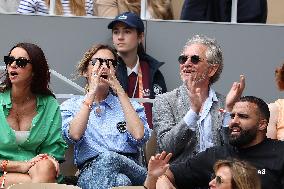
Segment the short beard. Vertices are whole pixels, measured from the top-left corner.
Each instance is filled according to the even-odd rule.
[[[243,130],[240,128],[241,129],[240,134],[239,136],[232,136],[231,134],[232,130],[230,128],[229,143],[232,145],[236,147],[241,147],[247,145],[253,141],[256,137],[257,133],[257,129],[256,127],[248,130]]]

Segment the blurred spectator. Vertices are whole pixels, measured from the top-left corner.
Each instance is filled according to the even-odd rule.
[[[146,18],[149,19],[155,19],[172,20],[173,18],[173,11],[172,9],[171,0],[147,0],[147,5]]]
[[[1,0],[0,3],[0,13],[15,13],[17,11],[19,4],[20,0]]]
[[[279,99],[274,102],[269,104],[269,108],[271,113],[271,116],[269,122],[267,133],[267,137],[274,139],[283,140],[284,140],[284,99]],[[279,91],[284,91],[284,62],[282,66],[283,67],[280,67],[276,68],[275,73],[275,80],[278,87]]]
[[[122,13],[127,12],[132,12],[136,14],[136,15],[140,15],[141,7],[141,0],[94,0],[94,15],[96,16],[109,17],[114,17]],[[146,18],[151,19],[162,19],[169,20],[173,19],[173,12],[171,2],[171,0],[147,0],[147,3]]]
[[[141,4],[141,0],[94,0],[94,14],[95,16],[110,17],[114,17],[124,12],[132,12],[138,15],[140,15]]]
[[[181,14],[181,20],[202,21],[231,22],[231,12],[232,0],[185,0],[183,6]],[[242,23],[266,23],[267,15],[267,0],[238,0],[237,22]]]
[[[56,15],[60,15],[73,16],[71,15],[80,16],[92,16],[93,14],[93,1],[91,0],[56,0],[55,9],[55,13]],[[49,12],[50,0],[21,0],[20,3],[19,7],[17,12],[23,14],[37,14],[42,15],[49,14]]]

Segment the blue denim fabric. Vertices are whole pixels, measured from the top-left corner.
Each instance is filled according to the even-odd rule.
[[[104,152],[99,155],[85,166],[80,171],[80,173],[78,182],[78,186],[84,189],[108,189],[112,187],[120,186],[142,185],[146,178],[147,172],[146,168],[140,166],[133,160],[123,155],[113,152]]]

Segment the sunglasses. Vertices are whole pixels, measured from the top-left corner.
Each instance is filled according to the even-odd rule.
[[[92,65],[94,66],[98,60],[100,64],[100,66],[104,63],[106,63],[107,67],[110,68],[110,64],[111,62],[114,68],[115,66],[116,68],[117,64],[116,60],[112,59],[105,59],[99,58],[95,58],[91,60]]]
[[[190,61],[194,64],[197,64],[202,61],[202,57],[201,59],[199,55],[185,56],[187,55],[180,55],[178,58],[179,63],[181,64],[185,64],[185,63],[190,57]]]
[[[31,63],[31,61],[25,58],[21,57],[16,59],[15,57],[11,56],[4,56],[4,61],[6,65],[6,66],[11,65],[15,60],[17,67],[23,68],[29,63]]]
[[[220,185],[224,182],[221,176],[216,176],[214,173],[211,178],[212,180],[215,179],[216,183],[216,185]]]

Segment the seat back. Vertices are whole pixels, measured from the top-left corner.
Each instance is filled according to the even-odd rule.
[[[156,134],[153,130],[150,138],[149,141],[147,141],[146,145],[144,147],[144,153],[146,164],[147,166],[148,164],[148,163],[151,157],[152,156],[156,154],[157,145],[157,141]]]
[[[78,170],[76,166],[74,164],[74,146],[71,144],[69,144],[69,146],[65,153],[65,160],[64,162],[60,164],[60,172],[65,176],[72,176],[76,175],[77,170]]]

